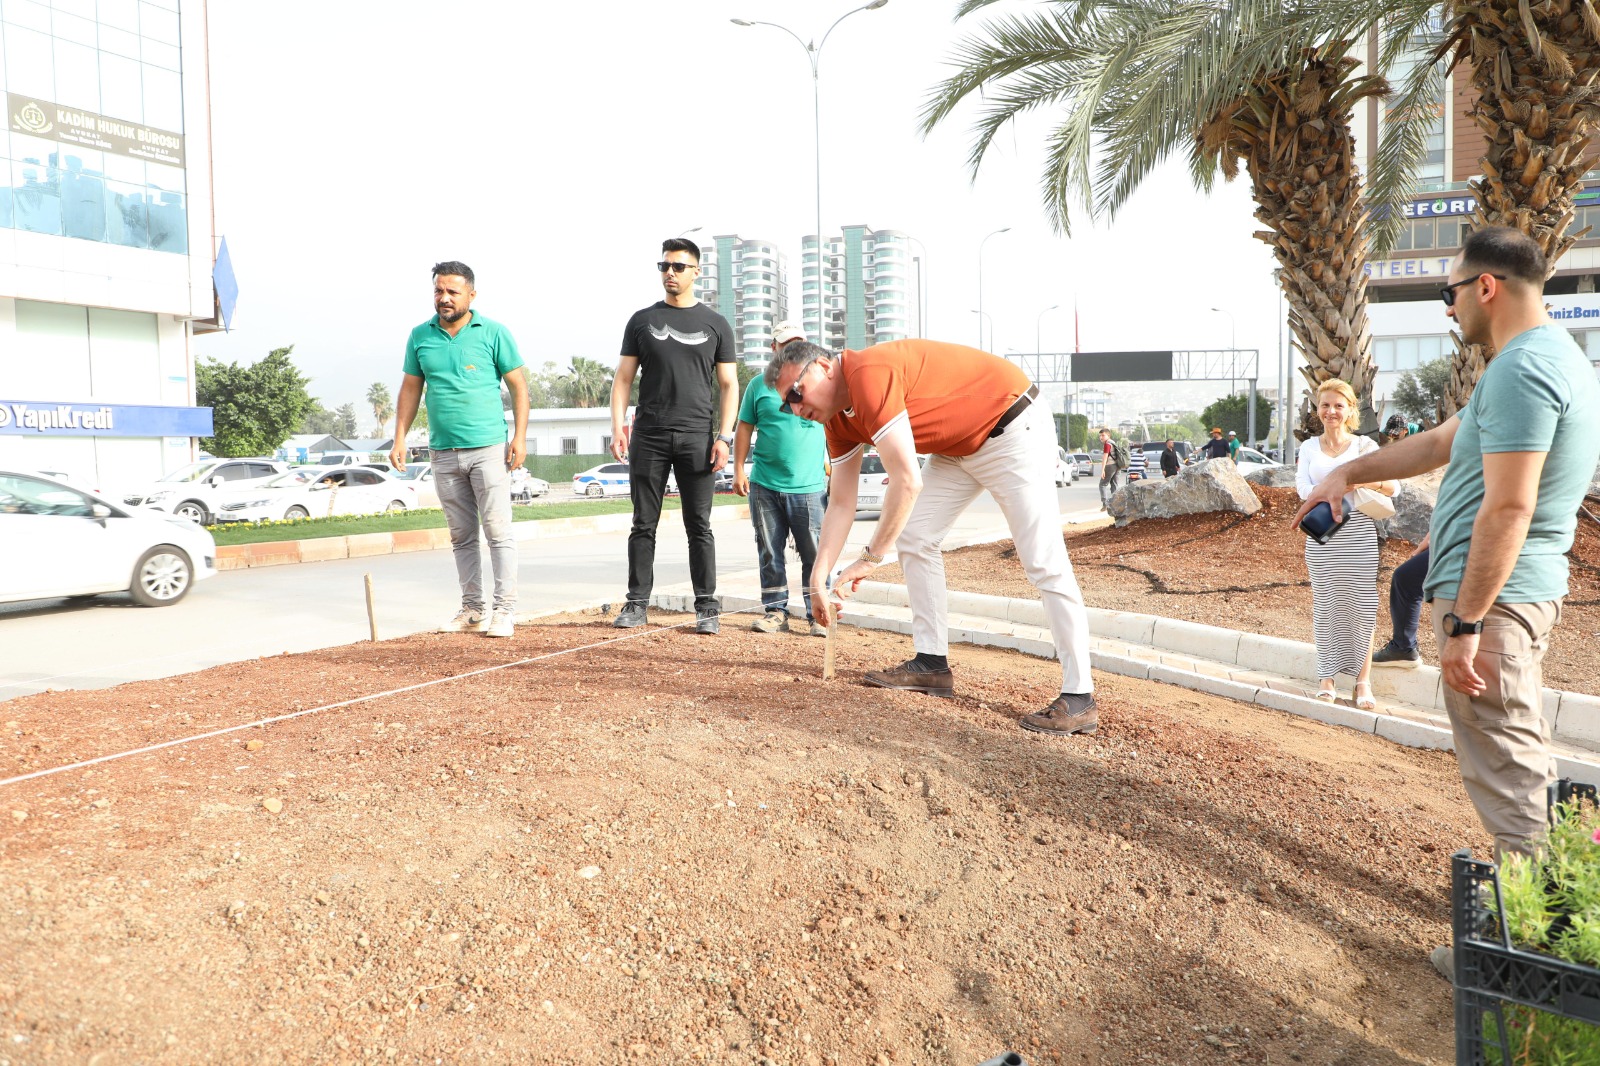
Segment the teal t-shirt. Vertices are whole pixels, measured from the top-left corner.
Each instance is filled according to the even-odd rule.
[[[759,375],[749,383],[743,396],[738,419],[755,427],[750,480],[771,491],[789,494],[822,492],[826,486],[825,465],[826,437],[823,425],[780,410],[782,399]]]
[[[503,375],[524,365],[512,336],[504,327],[473,310],[471,321],[452,338],[439,324],[437,315],[412,330],[406,345],[404,373],[423,378],[431,449],[478,448],[507,441],[507,428],[499,389]]]
[[[1519,334],[1489,364],[1462,413],[1430,527],[1432,556],[1425,586],[1428,598],[1455,599],[1466,564],[1475,520],[1484,498],[1482,455],[1491,453],[1547,452],[1527,538],[1513,570],[1496,600],[1503,603],[1536,603],[1559,599],[1568,593],[1568,552],[1573,542],[1577,512],[1600,458],[1600,387],[1593,367],[1566,330],[1552,323]]]

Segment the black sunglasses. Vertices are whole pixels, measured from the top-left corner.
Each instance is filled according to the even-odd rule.
[[[1446,307],[1453,307],[1457,296],[1456,290],[1460,287],[1473,282],[1484,276],[1494,277],[1498,280],[1506,280],[1506,276],[1485,272],[1441,287],[1439,291],[1441,299]]]
[[[657,263],[657,268],[659,272],[664,273],[670,271],[676,274],[682,274],[687,270],[696,266],[696,264],[683,262],[674,262],[662,261]]]
[[[784,408],[790,408],[803,402],[803,392],[800,383],[800,379],[817,360],[813,358],[803,363],[793,383],[784,395]]]

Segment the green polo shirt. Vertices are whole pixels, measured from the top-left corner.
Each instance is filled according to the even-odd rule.
[[[431,449],[474,448],[506,443],[507,435],[500,390],[502,376],[524,365],[512,336],[504,327],[473,310],[468,324],[453,337],[440,326],[437,315],[412,330],[405,349],[404,374],[423,378]]]
[[[1496,603],[1537,603],[1562,599],[1568,592],[1568,551],[1573,543],[1578,511],[1600,456],[1600,390],[1593,367],[1565,329],[1549,323],[1518,335],[1490,362],[1462,412],[1431,522],[1431,558],[1424,589],[1428,598],[1456,599],[1467,562],[1475,520],[1485,496],[1482,456],[1493,453],[1546,452],[1527,538]]]
[[[824,426],[781,410],[782,399],[758,374],[747,386],[741,404],[738,420],[753,426],[756,433],[752,450],[751,481],[773,492],[792,494],[822,492],[826,486],[825,466],[826,436]]]

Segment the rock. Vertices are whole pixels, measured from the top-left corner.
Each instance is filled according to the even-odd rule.
[[[1253,485],[1276,488],[1287,487],[1294,487],[1296,482],[1296,467],[1287,465],[1277,465],[1269,467],[1255,466],[1242,476]]]
[[[99,810],[103,810],[109,807],[111,803],[110,799],[101,798],[91,802],[90,806],[95,809]]]
[[[262,807],[269,813],[275,814],[280,813],[283,807],[282,801],[274,797],[268,797],[262,801]]]
[[[1376,523],[1379,535],[1385,538],[1405,540],[1415,544],[1421,542],[1428,532],[1435,505],[1435,494],[1428,486],[1419,484],[1413,480],[1401,481],[1399,493],[1393,498],[1396,512],[1394,516]]]
[[[11,813],[12,818],[19,824],[25,821],[28,817],[28,813],[24,810],[12,810]]]
[[[1118,528],[1145,518],[1168,518],[1186,514],[1231,511],[1248,515],[1260,511],[1262,504],[1230,458],[1200,461],[1185,468],[1175,478],[1142,480],[1131,483],[1116,493],[1111,500],[1110,511]]]
[[[254,739],[247,742],[244,746],[247,751],[255,751],[259,750],[264,746],[262,741]]]
[[[578,871],[578,876],[585,879],[592,879],[598,876],[601,872],[600,867],[591,865],[583,868]]]
[[[323,905],[331,904],[331,895],[325,891],[320,890],[314,893],[314,899],[316,903]]]

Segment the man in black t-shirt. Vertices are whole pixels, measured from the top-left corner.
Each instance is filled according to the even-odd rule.
[[[664,241],[659,269],[666,298],[632,315],[625,329],[611,399],[613,457],[629,462],[633,520],[628,549],[629,571],[627,600],[613,625],[625,629],[643,624],[652,590],[656,535],[669,472],[675,474],[689,543],[689,559],[699,633],[714,634],[719,630],[720,605],[716,597],[715,545],[710,520],[715,475],[728,461],[739,397],[733,331],[726,319],[694,298],[694,283],[699,275],[699,247],[688,239],[674,238]],[[631,428],[625,418],[635,374],[642,374],[638,407]]]

